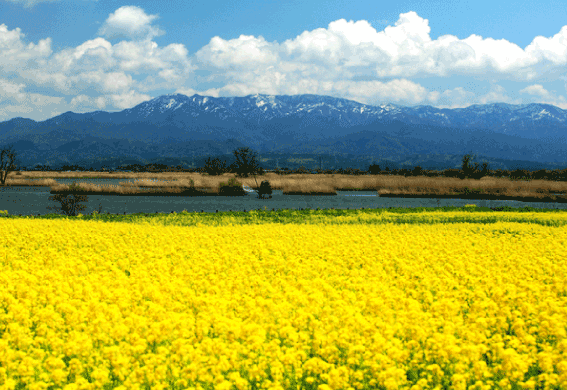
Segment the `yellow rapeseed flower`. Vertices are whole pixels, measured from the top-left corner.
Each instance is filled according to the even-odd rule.
[[[564,309],[564,246],[567,236],[562,215],[550,213],[476,213],[461,212],[405,214],[364,212],[335,219],[316,217],[301,225],[242,225],[234,216],[211,225],[190,214],[171,216],[149,223],[103,223],[99,221],[0,219],[0,231],[5,239],[0,245],[0,324],[6,329],[0,341],[0,388],[14,388],[21,379],[31,389],[46,389],[50,386],[76,390],[102,388],[134,389],[178,387],[200,389],[215,387],[243,390],[252,387],[280,389],[308,385],[318,389],[360,389],[379,386],[389,389],[435,389],[450,379],[455,389],[511,388],[513,384],[532,389],[540,379],[549,386],[567,387],[567,366],[563,358],[567,350],[566,313]],[[535,363],[543,371],[538,377],[525,377]],[[254,217],[261,223],[260,212]]]

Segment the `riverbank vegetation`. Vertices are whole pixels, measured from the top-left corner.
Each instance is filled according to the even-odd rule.
[[[84,194],[146,195],[151,193],[192,196],[219,195],[222,183],[227,183],[232,179],[243,186],[257,189],[257,182],[267,180],[273,190],[281,190],[284,195],[303,194],[336,195],[336,191],[354,190],[369,191],[376,191],[379,196],[406,196],[411,195],[428,197],[451,196],[474,198],[499,199],[512,198],[516,199],[529,198],[540,201],[561,201],[567,199],[567,182],[544,180],[516,180],[486,176],[479,180],[454,177],[405,176],[385,174],[369,175],[325,174],[298,174],[280,175],[274,172],[268,172],[256,177],[240,178],[234,173],[229,173],[213,176],[201,173],[134,173],[25,172],[9,177],[6,186],[50,186],[52,193],[67,192],[70,185],[59,183],[57,179],[77,179],[77,184]],[[89,178],[134,179],[134,182],[121,182],[117,185],[98,185],[88,181]]]
[[[387,168],[383,170],[377,165],[371,165],[366,173],[359,172],[325,172],[311,173],[300,170],[294,173],[282,170],[267,172],[260,166],[254,153],[248,148],[240,148],[234,151],[236,162],[229,167],[218,159],[208,160],[203,168],[197,172],[170,171],[134,172],[73,172],[17,171],[8,178],[4,175],[3,186],[49,186],[52,194],[63,195],[72,191],[82,195],[159,196],[242,196],[246,194],[245,187],[262,192],[259,182],[271,190],[281,190],[284,195],[336,195],[338,191],[375,191],[381,197],[412,197],[534,201],[539,202],[567,202],[567,170],[550,172],[546,171],[528,172],[518,170],[510,172],[491,171],[487,164],[472,163],[473,155],[464,155],[461,170],[448,169],[441,172],[427,171],[418,166],[411,170],[391,171]],[[99,185],[89,182],[89,178],[134,179],[133,183],[126,181],[113,185]],[[69,185],[56,181],[65,178],[79,179]]]
[[[75,219],[87,221],[112,222],[144,223],[183,226],[218,226],[227,221],[233,224],[308,224],[317,223],[324,220],[328,223],[346,224],[363,221],[367,223],[374,222],[410,223],[417,221],[421,223],[435,222],[452,223],[460,222],[483,223],[491,223],[503,220],[508,222],[529,223],[536,223],[548,226],[562,226],[567,223],[567,211],[562,209],[540,209],[527,206],[520,208],[507,206],[491,207],[481,207],[472,204],[459,207],[454,206],[432,207],[394,207],[374,209],[369,208],[349,209],[270,209],[265,205],[261,208],[248,210],[220,211],[209,213],[202,211],[189,212],[185,210],[178,213],[174,211],[170,213],[152,213],[112,214],[94,210],[92,214],[77,214],[55,213],[40,215],[13,215],[5,211],[0,210],[0,218],[25,219]],[[435,219],[431,217],[431,212],[439,213]],[[419,216],[427,215],[426,220]]]

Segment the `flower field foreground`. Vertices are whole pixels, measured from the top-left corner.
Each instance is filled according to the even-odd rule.
[[[233,226],[168,226],[137,223],[108,223],[77,218],[44,220],[3,218],[0,222],[0,389],[321,389],[567,389],[567,290],[566,259],[567,230],[562,223],[436,223],[424,213],[422,223],[413,224],[388,221],[344,224],[257,224]]]

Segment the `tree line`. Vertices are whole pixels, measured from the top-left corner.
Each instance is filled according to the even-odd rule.
[[[392,169],[375,164],[370,165],[365,171],[358,168],[319,169],[308,169],[303,166],[295,169],[283,168],[277,168],[273,171],[279,175],[312,173],[319,174],[378,175],[376,174],[407,176],[452,177],[463,179],[475,179],[479,180],[483,177],[487,176],[500,178],[505,177],[515,180],[540,180],[567,181],[567,169],[529,171],[525,169],[508,170],[504,169],[493,170],[489,169],[489,164],[485,162],[481,164],[472,161],[477,157],[471,154],[465,154],[462,159],[461,169],[427,170],[420,167]],[[227,165],[226,161],[219,158],[208,158],[202,167],[188,169],[181,166],[171,166],[152,163],[144,165],[134,164],[122,165],[115,170],[119,171],[146,172],[197,172],[214,176],[230,173],[234,173],[238,177],[246,177],[265,174],[265,169],[260,166],[257,154],[249,148],[237,148],[233,153],[235,161]],[[9,174],[17,170],[16,159],[16,153],[10,146],[0,150],[0,184],[4,185]],[[94,171],[77,165],[64,165],[59,169],[53,169],[46,165],[36,165],[34,170],[49,171]],[[101,171],[113,172],[113,170],[102,168]]]

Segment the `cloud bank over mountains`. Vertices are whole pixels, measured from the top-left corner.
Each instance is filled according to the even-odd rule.
[[[428,20],[413,12],[402,13],[395,24],[378,30],[366,20],[350,21],[342,19],[331,22],[327,27],[304,32],[282,42],[268,42],[261,36],[242,36],[228,40],[216,36],[195,53],[189,53],[185,45],[176,42],[161,47],[153,40],[167,34],[166,27],[158,25],[159,15],[150,15],[137,6],[123,6],[112,12],[91,39],[77,46],[53,51],[51,38],[47,37],[36,42],[28,42],[19,27],[0,24],[0,122],[19,116],[42,121],[65,111],[84,112],[99,110],[113,111],[132,107],[167,91],[191,96],[195,93],[216,97],[243,96],[256,93],[276,95],[316,94],[345,98],[368,104],[430,105],[442,108],[454,108],[496,102],[515,104],[537,102],[567,108],[564,89],[558,92],[546,89],[543,84],[550,81],[565,86],[567,58],[567,25],[552,37],[537,36],[523,49],[512,42],[473,35],[462,40],[449,34],[432,39]],[[425,85],[448,77],[462,79],[462,86],[437,90]],[[489,91],[478,91],[470,86],[481,82],[490,84]],[[515,91],[502,83],[520,84]],[[25,4],[33,5],[34,0],[28,0]]]

